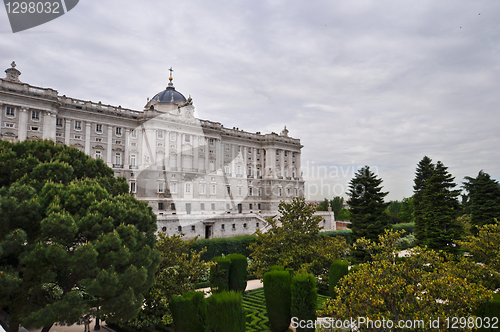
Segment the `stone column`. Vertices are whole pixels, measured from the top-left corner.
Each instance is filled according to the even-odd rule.
[[[143,166],[144,165],[144,161],[143,150],[144,150],[143,145],[143,130],[142,126],[140,126],[136,128],[137,134],[137,146],[138,150],[137,167],[139,168]]]
[[[209,144],[209,140],[208,138],[204,138],[204,142],[205,142],[204,146],[205,150],[205,167],[206,173],[209,173],[209,152],[210,148]]]
[[[243,168],[242,171],[243,175],[242,175],[245,179],[247,176],[247,170],[248,152],[248,146],[244,146],[243,158],[244,160],[242,167]]]
[[[18,137],[19,141],[22,141],[26,140],[27,136],[28,115],[28,113],[29,109],[25,108],[22,108],[19,117]]]
[[[218,174],[222,169],[223,159],[223,153],[222,144],[221,140],[217,139],[216,138],[215,147],[215,154],[216,156],[215,169]]]
[[[165,131],[165,170],[170,170],[170,146],[171,142],[170,138],[171,132],[169,131]]]
[[[192,147],[193,159],[193,163],[192,167],[196,173],[197,171],[198,173],[199,165],[199,160],[198,153],[199,155],[198,148],[198,136],[196,136],[192,135]]]
[[[65,119],[65,144],[69,146],[70,144],[70,140],[71,124],[71,120],[69,119]]]
[[[124,166],[124,169],[128,169],[129,167],[129,155],[130,137],[130,131],[129,129],[125,129],[125,153],[123,162]]]
[[[301,154],[302,153],[298,152],[296,154],[296,163],[297,175],[296,173],[297,178],[302,179],[301,162]]]
[[[284,150],[280,150],[280,162],[281,170],[280,168],[281,175],[284,179],[285,176],[285,166],[284,168],[285,161],[284,154]]]
[[[253,151],[253,165],[252,174],[255,179],[257,175],[257,148],[254,148]]]
[[[87,155],[91,155],[90,152],[90,145],[91,127],[91,123],[87,122],[86,123],[85,143],[85,152]]]
[[[237,145],[231,144],[230,150],[231,152],[231,173],[232,177],[235,177],[236,175],[236,165],[237,149]]]
[[[112,153],[112,137],[113,127],[109,125],[108,126],[107,148],[107,164],[110,168],[111,167],[113,166]]]
[[[176,165],[177,171],[181,171],[182,169],[182,134],[180,133],[175,133],[176,137],[177,147],[176,151],[177,153]],[[181,190],[181,188],[178,188],[178,190]]]
[[[54,141],[56,140],[56,114],[51,111],[45,111],[44,113],[42,138],[45,139],[50,139]]]

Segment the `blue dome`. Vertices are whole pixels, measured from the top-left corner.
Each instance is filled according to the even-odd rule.
[[[187,101],[185,97],[180,93],[176,91],[174,87],[168,87],[163,91],[155,95],[152,99],[153,100],[161,104],[167,104],[174,103],[180,101],[185,102]]]

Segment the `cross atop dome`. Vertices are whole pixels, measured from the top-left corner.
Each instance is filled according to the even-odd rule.
[[[168,86],[171,87],[173,87],[173,82],[172,84],[173,78],[173,71],[174,71],[172,67],[170,67],[169,72],[170,70],[169,81]]]

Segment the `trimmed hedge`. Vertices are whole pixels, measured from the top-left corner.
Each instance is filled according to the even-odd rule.
[[[273,332],[283,332],[288,330],[291,320],[291,284],[292,276],[289,271],[272,270],[272,271],[265,273],[263,278],[264,286],[264,291],[266,302],[266,308],[271,330]]]
[[[483,304],[473,313],[478,317],[482,317],[483,326],[486,322],[486,317],[488,317],[490,326],[489,328],[482,327],[477,330],[480,331],[497,331],[500,323],[499,318],[500,320],[500,292],[493,295],[493,299]],[[496,322],[496,329],[490,328]],[[493,320],[495,316],[497,319]]]
[[[206,332],[245,332],[246,325],[245,320],[245,315],[243,310],[241,293],[235,292],[221,292],[213,295],[206,299],[207,311],[207,319]],[[201,332],[205,330],[198,330]]]
[[[243,255],[248,258],[251,252],[248,247],[251,243],[257,241],[257,237],[253,235],[245,235],[243,236],[238,236],[230,238],[224,238],[202,239],[198,240],[191,245],[191,249],[198,252],[202,250],[205,246],[207,249],[207,251],[201,255],[201,259],[207,262],[212,260],[213,257],[238,253]]]
[[[230,291],[232,290],[241,292],[245,291],[247,284],[247,272],[248,264],[246,256],[239,254],[231,254],[225,257],[230,259],[231,263],[229,273],[228,283],[228,287]]]
[[[217,263],[210,267],[210,286],[213,293],[218,293],[223,291],[227,291],[229,287],[229,273],[231,265],[231,260],[226,257],[222,257],[213,257],[213,261]]]
[[[299,321],[311,321],[315,322],[317,317],[316,315],[317,291],[315,278],[313,274],[304,273],[296,275],[292,278],[291,285],[291,317],[297,317]],[[303,328],[297,327],[296,332],[314,332],[316,328]]]
[[[349,273],[349,262],[345,260],[337,260],[333,262],[329,270],[329,285],[330,295],[332,298],[336,298],[337,294],[336,290],[335,292],[335,287],[341,278]]]
[[[336,236],[344,237],[346,241],[347,244],[350,244],[350,236],[352,232],[351,230],[340,230],[338,231],[332,231],[320,232],[319,235],[322,236],[327,236],[338,237]]]
[[[415,224],[416,223],[413,222],[409,223],[401,223],[392,225],[392,229],[396,231],[398,231],[405,230],[405,235],[409,235],[407,234],[413,233],[413,231]]]
[[[207,310],[203,292],[189,292],[184,294],[181,296],[175,296],[171,298],[170,307],[174,323],[174,331],[179,332],[199,332],[205,330],[205,322],[207,315]]]

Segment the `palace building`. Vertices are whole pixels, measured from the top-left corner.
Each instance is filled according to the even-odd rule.
[[[194,106],[191,97],[187,98],[174,87],[171,74],[167,88],[149,99],[143,110],[135,110],[59,95],[58,90],[33,86],[20,81],[21,73],[13,62],[6,72],[6,78],[0,80],[0,135],[3,140],[20,141],[28,139],[49,139],[61,144],[73,146],[95,158],[101,158],[117,175],[127,178],[131,191],[138,199],[147,201],[157,215],[158,230],[171,234],[184,233],[186,238],[198,236],[203,238],[224,237],[253,233],[258,229],[266,230],[265,218],[276,216],[280,201],[304,195],[304,182],[300,171],[301,147],[300,140],[290,137],[286,128],[279,134],[273,133],[266,134],[246,132],[237,128],[225,128],[221,123],[197,119],[194,115]],[[334,229],[333,213],[324,213],[324,229]]]

